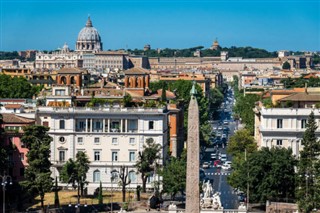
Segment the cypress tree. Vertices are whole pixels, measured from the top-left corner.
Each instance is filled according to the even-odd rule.
[[[59,197],[58,193],[58,189],[57,176],[55,179],[55,191],[54,204],[55,208],[59,208],[60,206]]]
[[[102,189],[102,184],[100,180],[99,192],[98,197],[98,202],[99,204],[103,204],[103,200]]]
[[[299,208],[305,212],[309,212],[315,208],[319,209],[320,205],[319,170],[320,159],[319,161],[320,153],[320,142],[317,138],[315,133],[318,127],[316,124],[314,113],[312,112],[309,116],[302,142],[303,149],[300,153],[300,159],[298,164],[297,185],[297,192],[296,194],[298,202]]]

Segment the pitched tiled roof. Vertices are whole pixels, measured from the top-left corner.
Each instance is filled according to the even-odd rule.
[[[290,101],[288,100],[293,101],[320,101],[320,94],[318,93],[295,93],[293,94],[288,96],[278,100],[281,101]]]
[[[172,92],[168,90],[164,91],[166,92],[166,98],[171,99],[172,99],[176,98],[175,94]],[[155,97],[161,97],[162,95],[162,89],[158,89],[156,94],[153,94],[150,96]]]
[[[4,113],[2,114],[3,120],[3,122],[6,123],[34,123],[35,121],[35,120],[27,118],[26,118],[19,116],[16,115],[11,113]]]
[[[7,109],[17,109],[21,108],[22,105],[20,104],[6,104],[4,107]]]
[[[150,71],[142,68],[136,67],[134,68],[132,68],[128,70],[124,71],[125,76],[126,75],[130,75],[130,74],[134,75],[137,74],[141,75],[144,74],[148,74],[149,72]]]

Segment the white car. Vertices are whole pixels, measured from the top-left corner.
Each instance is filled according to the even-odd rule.
[[[220,159],[222,162],[226,162],[227,160],[227,155],[225,154],[220,154]]]
[[[230,161],[225,161],[221,167],[222,169],[226,170],[230,170],[231,168],[231,166],[232,162]]]
[[[209,163],[208,162],[204,162],[202,166],[202,168],[209,168]]]
[[[227,164],[224,164],[220,167],[224,170],[230,170],[231,169],[231,165]]]

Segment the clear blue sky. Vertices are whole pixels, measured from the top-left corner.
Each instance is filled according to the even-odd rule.
[[[271,51],[284,49],[289,50],[303,50],[320,51],[320,0],[202,0],[107,0],[0,0],[1,10],[0,19],[0,50],[6,51],[32,49],[43,50],[51,50],[62,46],[66,41],[70,48],[74,49],[78,33],[84,27],[89,13],[94,26],[98,29],[103,42],[104,49],[137,48],[142,49],[145,44],[150,44],[152,48],[186,48],[200,45],[209,47],[217,36],[220,45],[224,47],[237,46],[249,46],[267,49]]]

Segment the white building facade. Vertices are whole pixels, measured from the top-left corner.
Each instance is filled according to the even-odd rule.
[[[300,152],[303,148],[302,143],[303,135],[306,129],[307,120],[309,116],[312,111],[314,112],[316,124],[319,126],[316,132],[316,136],[320,139],[320,109],[306,108],[274,108],[256,107],[255,112],[255,139],[257,143],[259,148],[264,147],[268,147],[270,148],[276,146],[288,148],[291,148],[294,156],[298,157],[300,156]]]
[[[77,152],[82,151],[88,155],[90,162],[90,168],[87,174],[88,188],[88,193],[93,193],[94,190],[98,188],[101,180],[103,187],[110,187],[117,188],[119,180],[118,178],[120,166],[128,166],[128,171],[131,182],[128,188],[134,188],[138,185],[142,185],[141,179],[135,167],[139,152],[143,151],[143,146],[148,138],[152,138],[157,143],[163,147],[161,155],[162,159],[157,162],[160,166],[167,157],[168,141],[168,114],[166,108],[102,108],[98,109],[92,108],[62,108],[40,107],[37,110],[37,123],[46,126],[50,127],[49,134],[53,139],[51,146],[52,177],[59,177],[62,166],[71,158],[75,161]],[[160,177],[156,175],[148,179],[147,188],[153,188],[153,180]],[[110,177],[117,177],[113,179]]]

